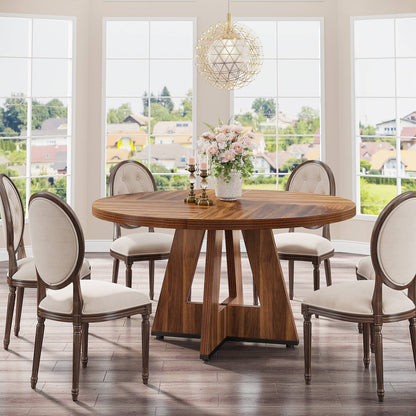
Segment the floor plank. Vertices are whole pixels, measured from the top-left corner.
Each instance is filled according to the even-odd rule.
[[[306,386],[303,380],[303,341],[300,305],[303,298],[312,288],[312,266],[306,263],[295,263],[295,298],[291,303],[300,339],[300,345],[292,349],[279,345],[256,343],[226,342],[207,364],[199,360],[199,340],[178,338],[150,339],[150,377],[148,387],[141,384],[141,356],[140,337],[141,319],[137,317],[90,325],[89,364],[87,369],[81,369],[79,403],[71,401],[72,325],[47,321],[37,391],[30,390],[30,380],[36,319],[35,314],[36,302],[35,291],[26,290],[23,310],[20,336],[11,338],[9,351],[0,350],[0,415],[51,416],[84,415],[93,414],[117,416],[130,415],[184,416],[304,415],[334,416],[343,415],[414,415],[416,406],[416,378],[407,323],[390,324],[383,327],[384,353],[385,403],[377,403],[375,366],[372,360],[369,370],[364,369],[362,362],[362,341],[355,324],[332,321],[324,318],[313,319],[312,368],[312,385]],[[334,284],[355,279],[354,269],[358,256],[337,253],[331,264]],[[111,281],[112,259],[107,254],[88,254],[95,279]],[[147,264],[136,263],[133,267],[133,283],[135,288],[148,292]],[[244,298],[247,303],[252,300],[252,288],[248,260],[243,256],[243,284]],[[201,258],[192,292],[194,300],[202,300],[204,264]],[[3,331],[8,287],[3,278],[0,284],[0,326]],[[157,298],[162,282],[166,261],[160,261],[156,263],[155,292]],[[224,256],[222,264],[221,297],[227,298],[226,261]],[[120,283],[124,285],[124,267],[120,266]],[[0,264],[0,273],[6,274],[7,262]],[[287,265],[283,261],[283,271],[287,276]],[[324,272],[320,278],[324,286]],[[153,311],[158,306],[155,300]]]

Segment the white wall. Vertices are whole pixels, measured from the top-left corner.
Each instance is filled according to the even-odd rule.
[[[81,221],[87,240],[110,239],[112,226],[94,218],[91,213],[92,202],[101,196],[102,100],[102,17],[154,17],[197,17],[198,37],[209,25],[226,18],[227,0],[198,0],[191,2],[106,2],[100,0],[1,0],[0,13],[25,13],[45,15],[69,15],[77,18],[75,134],[74,196],[73,205]],[[353,199],[353,170],[351,134],[351,104],[350,17],[380,14],[416,13],[416,0],[326,0],[314,2],[259,2],[233,2],[231,7],[232,15],[240,17],[324,17],[325,73],[326,162],[333,168],[337,183],[337,195]],[[229,94],[210,86],[198,76],[197,89],[197,134],[204,130],[202,122],[215,123],[219,116],[224,120],[229,118]],[[369,242],[373,221],[354,219],[332,226],[332,239]]]

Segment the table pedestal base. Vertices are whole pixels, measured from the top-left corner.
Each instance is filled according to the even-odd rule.
[[[223,231],[208,230],[203,303],[190,301],[191,288],[205,232],[201,230],[184,230],[178,229],[175,234],[151,334],[158,336],[169,336],[201,337],[200,357],[206,361],[225,340],[238,340],[296,345],[299,341],[291,308],[276,248],[272,230],[246,230],[242,232],[260,302],[259,306],[243,305],[243,296],[239,231],[225,231],[229,297],[220,303],[219,296]]]

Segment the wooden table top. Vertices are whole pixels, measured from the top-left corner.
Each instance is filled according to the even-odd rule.
[[[183,202],[189,191],[162,191],[147,193],[127,194],[104,198],[94,201],[92,208],[92,212],[95,217],[104,220],[128,225],[180,229],[230,230],[271,229],[319,225],[338,222],[352,218],[356,212],[354,203],[350,200],[338,197],[316,194],[281,191],[243,190],[243,195],[235,202],[224,202],[216,198],[213,190],[208,191],[209,196],[215,204],[209,207],[201,207]]]

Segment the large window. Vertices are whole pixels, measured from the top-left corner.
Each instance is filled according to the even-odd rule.
[[[403,192],[416,189],[416,42],[416,17],[407,17],[377,18],[357,18],[353,20],[354,43],[353,62],[354,66],[355,106],[354,130],[355,153],[355,171],[358,207],[360,214],[377,215],[392,198]]]
[[[194,20],[105,20],[105,27],[105,149],[105,169],[107,181],[111,168],[121,160],[130,159],[136,160],[148,166],[155,177],[159,189],[183,189],[186,185],[187,179],[185,168],[186,157],[191,152],[194,145],[193,102],[194,78],[193,63],[194,39]]]
[[[318,20],[243,20],[239,22],[249,27],[258,35],[263,45],[264,61],[261,72],[253,82],[244,88],[235,90],[232,99],[234,120],[255,133],[257,145],[255,167],[256,175],[245,183],[245,188],[284,189],[288,176],[294,167],[306,160],[321,158],[321,131],[323,131],[321,97],[322,97],[321,64],[322,20]]]
[[[63,198],[69,200],[70,194],[72,123],[72,94],[73,20],[58,18],[15,17],[2,15],[0,21],[0,172],[8,174],[16,184],[26,205],[30,194],[43,190],[47,190],[57,194]]]

